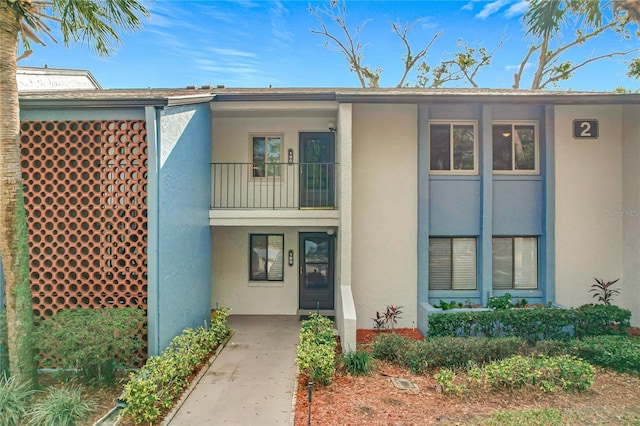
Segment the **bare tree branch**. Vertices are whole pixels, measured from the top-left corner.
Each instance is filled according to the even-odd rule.
[[[591,58],[571,67],[565,71],[561,73],[547,79],[540,83],[540,89],[543,89],[552,83],[561,80],[563,80],[569,77],[578,69],[590,63],[601,59],[608,58],[616,56],[623,56],[640,50],[640,49],[634,49],[624,52],[612,52],[608,54],[604,54],[596,57]]]
[[[408,33],[412,30],[414,26],[422,20],[422,18],[418,18],[410,24],[401,24],[397,22],[388,21],[394,32],[401,40],[405,46],[406,50],[406,54],[403,58],[403,62],[405,67],[403,74],[396,87],[401,88],[404,84],[404,82],[408,74],[418,61],[425,56],[437,38],[439,38],[443,33],[442,31],[438,31],[421,51],[414,56],[412,54],[411,46],[408,40]]]

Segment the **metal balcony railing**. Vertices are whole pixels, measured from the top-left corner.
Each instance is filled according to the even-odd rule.
[[[269,163],[265,164],[243,163],[211,163],[212,190],[211,197],[211,209],[218,209],[336,209],[336,181],[337,163]]]

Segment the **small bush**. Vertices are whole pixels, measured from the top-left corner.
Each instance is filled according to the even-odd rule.
[[[621,336],[596,336],[574,341],[571,347],[573,354],[593,364],[619,371],[637,375],[640,375],[640,339]]]
[[[507,410],[492,414],[491,419],[481,424],[488,426],[519,426],[523,425],[532,426],[560,426],[564,424],[561,412],[556,409],[526,409],[524,410]]]
[[[368,375],[373,369],[373,358],[369,352],[361,350],[351,351],[347,352],[342,356],[341,363],[345,371],[353,375]]]
[[[375,358],[385,360],[408,367],[415,374],[421,374],[430,369],[441,367],[455,368],[465,366],[470,362],[482,364],[512,356],[512,355],[526,352],[528,346],[524,340],[514,337],[496,338],[492,339],[475,337],[468,338],[446,337],[439,337],[429,338],[423,341],[414,341],[393,333],[386,333],[375,337],[372,346],[372,354]]]
[[[574,323],[575,336],[580,337],[621,334],[626,334],[626,328],[630,326],[630,322],[631,314],[629,310],[624,309],[611,305],[584,305],[575,310],[576,316]]]
[[[330,383],[335,373],[335,353],[336,341],[333,335],[333,324],[331,320],[320,315],[314,314],[310,314],[309,318],[303,321],[299,336],[301,341],[297,347],[297,353],[296,362],[301,372],[307,375],[313,382],[323,385]]]
[[[559,389],[571,392],[584,390],[590,387],[595,379],[595,370],[593,366],[577,358],[565,355],[552,357],[542,356],[533,358],[518,355],[489,364],[484,368],[485,382],[490,388],[511,390],[527,387],[540,389],[546,392],[553,392]]]
[[[94,402],[85,398],[82,394],[80,387],[68,384],[63,387],[58,388],[54,387],[49,388],[46,395],[36,400],[32,406],[29,413],[30,420],[28,424],[31,426],[74,426],[86,422],[87,417],[91,414],[95,406]]]
[[[61,311],[49,319],[42,322],[36,329],[36,335],[40,350],[52,357],[55,367],[67,369],[78,369],[83,379],[110,382],[114,379],[114,371],[118,362],[131,367],[137,360],[137,354],[143,343],[140,334],[140,327],[145,321],[144,310],[133,308],[109,308],[93,309],[81,308]]]
[[[390,361],[396,363],[402,363],[403,358],[412,342],[410,340],[396,333],[390,332],[392,333],[382,333],[375,336],[371,344],[371,353],[373,357],[377,359]]]
[[[0,425],[9,426],[16,426],[20,425],[27,412],[29,404],[29,398],[35,393],[29,389],[29,383],[17,380],[14,376],[8,379],[4,377],[0,377]]]
[[[153,424],[162,414],[170,409],[183,391],[189,385],[191,377],[202,363],[206,361],[216,347],[222,342],[229,332],[226,322],[229,313],[229,309],[219,309],[212,319],[212,324],[208,330],[203,327],[185,329],[182,334],[176,336],[160,356],[151,357],[143,367],[136,373],[132,373],[129,381],[125,386],[121,400],[127,404],[121,415],[130,414],[136,424],[144,422]]]

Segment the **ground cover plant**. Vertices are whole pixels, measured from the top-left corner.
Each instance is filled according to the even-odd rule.
[[[113,382],[115,372],[119,366],[133,367],[139,361],[138,353],[143,344],[141,330],[145,322],[145,314],[143,310],[134,308],[81,308],[69,310],[63,310],[46,320],[40,321],[36,328],[37,346],[45,356],[41,357],[42,367],[52,367],[66,370],[70,375],[78,377],[84,381],[96,380],[106,382]]]
[[[330,383],[335,372],[336,341],[333,335],[333,322],[328,318],[311,312],[308,319],[303,321],[299,335],[300,341],[297,347],[297,353],[296,362],[301,373],[310,380],[321,385],[326,385]]]

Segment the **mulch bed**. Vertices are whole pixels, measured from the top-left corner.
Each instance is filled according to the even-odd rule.
[[[341,372],[337,373],[333,382],[325,387],[314,387],[311,408],[311,425],[360,425],[365,424],[388,425],[475,424],[481,419],[490,416],[492,412],[510,409],[529,409],[555,408],[565,413],[565,424],[573,425],[594,424],[611,424],[615,425],[634,424],[632,418],[640,418],[640,377],[613,372],[597,367],[596,381],[590,390],[577,394],[560,393],[546,394],[531,391],[505,392],[476,392],[459,397],[442,394],[438,389],[436,381],[431,374],[413,375],[407,369],[384,362],[378,362],[378,369],[369,376],[352,376]],[[308,421],[308,404],[307,379],[301,376],[298,383],[295,417],[295,425],[306,425]],[[418,385],[419,391],[395,389],[389,377],[400,377]],[[357,330],[357,344],[363,345],[371,342],[374,336],[381,331]],[[423,339],[417,329],[397,329],[397,333],[418,339]],[[640,329],[633,329],[629,334],[640,335]]]

